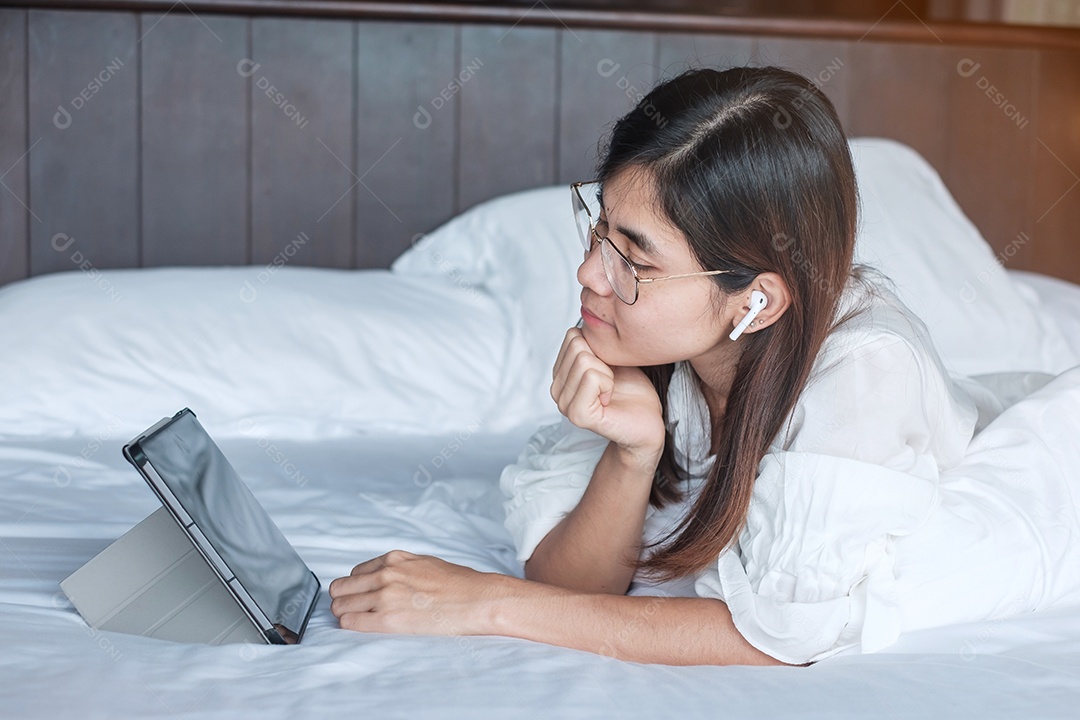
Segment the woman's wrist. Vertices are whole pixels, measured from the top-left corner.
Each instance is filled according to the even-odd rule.
[[[520,618],[527,617],[531,612],[529,604],[546,595],[550,596],[574,594],[571,590],[541,582],[527,580],[507,575],[498,575],[492,584],[492,592],[489,598],[479,604],[475,618],[476,634],[525,637]]]
[[[659,463],[663,448],[662,444],[658,447],[628,448],[613,442],[615,459],[625,470],[632,472],[643,472],[651,479]]]
[[[507,575],[497,575],[492,577],[490,592],[476,607],[476,611],[473,620],[473,634],[488,635],[508,635],[507,608],[521,592],[520,583],[526,583],[530,581]]]

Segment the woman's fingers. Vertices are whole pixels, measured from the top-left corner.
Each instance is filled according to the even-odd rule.
[[[348,613],[352,613],[369,612],[375,609],[375,603],[376,595],[373,593],[352,593],[332,598],[331,610],[334,615],[339,618]]]
[[[613,373],[608,367],[598,360],[581,357],[572,370],[563,391],[561,398],[560,410],[566,410],[575,404],[580,405],[592,405],[599,397],[602,404],[606,405],[613,388]],[[602,396],[606,391],[607,397]]]
[[[486,629],[485,615],[477,611],[501,585],[500,575],[480,572],[433,557],[412,554],[396,550],[374,559],[384,561],[384,565],[370,572],[363,571],[334,580],[330,585],[331,609],[344,629],[435,634],[474,634]],[[374,566],[372,561],[356,566],[365,570]]]
[[[352,568],[349,576],[338,578],[331,582],[327,589],[332,599],[353,593],[369,592],[379,586],[380,581],[376,573],[387,568],[396,567],[405,562],[415,559],[419,556],[403,550],[395,549],[357,565]]]
[[[355,575],[355,574],[335,579],[330,584],[327,591],[332,598],[342,597],[349,594],[368,592],[376,585],[376,577],[370,574]]]
[[[560,358],[555,367],[551,395],[565,416],[565,406],[579,390],[583,373],[590,369],[597,370],[613,378],[613,370],[595,355],[585,339],[579,335],[572,337],[569,332]],[[570,332],[580,332],[572,328]]]
[[[419,556],[404,550],[395,549],[357,565],[352,570],[350,574],[355,575],[374,572],[389,565],[395,565],[408,560],[414,559]]]
[[[363,632],[385,632],[383,617],[382,613],[375,613],[370,612],[346,612],[338,616],[341,629]]]
[[[399,550],[394,550],[385,554],[356,565],[348,576],[338,578],[332,581],[328,587],[328,593],[332,599],[331,610],[340,619],[344,613],[367,612],[373,610],[378,591],[383,590],[401,563],[418,556]]]
[[[371,573],[385,566],[385,556],[381,555],[354,566],[350,572],[352,576]]]
[[[571,328],[565,334],[555,362],[553,366],[553,379],[555,378],[562,362],[565,354],[570,343],[573,338],[581,336],[581,329]]]
[[[568,366],[566,379],[556,395],[554,387],[552,390],[558,410],[565,416],[571,405],[592,406],[598,397],[601,405],[606,405],[615,386],[615,372],[596,356],[591,353],[579,353]]]
[[[551,393],[552,397],[557,401],[567,378],[573,360],[577,355],[586,350],[591,353],[591,349],[577,328],[571,328],[567,332],[553,368],[553,379]]]

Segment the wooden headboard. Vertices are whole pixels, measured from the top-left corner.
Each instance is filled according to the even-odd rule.
[[[718,66],[749,63],[786,65],[813,78],[832,99],[851,136],[888,136],[912,145],[936,167],[960,204],[1008,267],[1033,270],[1080,282],[1080,30],[913,22],[900,7],[876,21],[715,15],[523,6],[282,0],[44,1],[0,4],[0,283],[54,271],[150,266],[285,263],[348,268],[384,268],[416,238],[476,203],[515,190],[588,178],[596,160],[598,139],[657,81],[695,64]]]

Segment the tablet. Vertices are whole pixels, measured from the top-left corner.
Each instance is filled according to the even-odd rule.
[[[320,583],[278,528],[189,409],[185,408],[170,418],[165,418],[123,447],[123,454],[137,469],[267,641],[274,644],[299,643],[318,598]]]

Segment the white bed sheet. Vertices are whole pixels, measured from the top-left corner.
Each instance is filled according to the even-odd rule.
[[[1080,700],[1080,606],[906,634],[883,653],[832,658],[808,668],[674,667],[643,665],[511,638],[377,635],[340,630],[329,609],[325,586],[359,562],[394,548],[431,554],[478,569],[521,575],[511,538],[503,526],[498,473],[516,457],[535,428],[528,425],[496,436],[464,428],[458,434],[439,436],[364,436],[315,442],[290,442],[254,436],[221,440],[223,450],[322,582],[324,590],[301,646],[212,646],[178,644],[89,629],[60,590],[57,583],[158,506],[153,494],[119,454],[126,437],[106,436],[0,442],[0,622],[4,635],[0,657],[0,717],[45,718],[329,717],[664,717],[884,717],[1075,718]],[[1074,341],[1080,339],[1080,323],[1068,308],[1080,307],[1078,287],[1015,277],[1062,311],[1061,321]]]
[[[0,509],[0,614],[5,636],[0,661],[4,717],[246,717],[277,718],[349,716],[404,717],[840,717],[890,716],[1073,717],[1080,694],[1080,608],[910,634],[883,654],[837,658],[808,668],[676,667],[642,665],[511,638],[398,636],[356,633],[339,629],[323,594],[301,646],[188,646],[87,628],[56,583],[157,506],[151,491],[119,455],[120,438],[107,439],[77,467],[89,440],[73,439],[0,445],[0,475],[5,501]],[[502,526],[497,472],[516,456],[532,428],[504,434],[418,438],[376,437],[309,443],[234,439],[220,445],[324,585],[354,564],[395,547],[432,554],[482,570],[520,574],[509,535]],[[433,462],[453,439],[461,445],[438,469]]]

